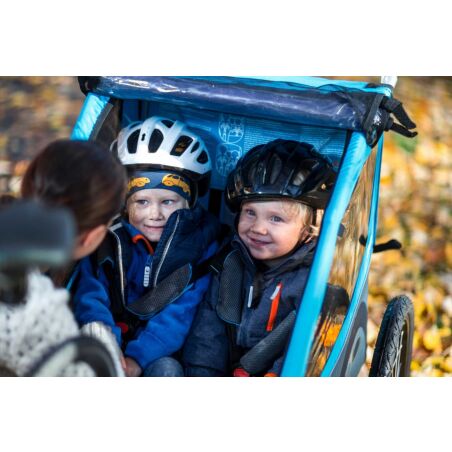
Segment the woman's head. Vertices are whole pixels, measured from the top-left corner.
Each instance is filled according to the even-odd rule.
[[[74,215],[78,235],[74,255],[75,259],[81,258],[94,250],[102,240],[113,217],[119,213],[124,201],[126,182],[126,175],[125,170],[115,157],[107,150],[92,142],[86,141],[58,140],[51,143],[32,160],[23,178],[21,190],[23,198],[33,198],[38,199],[45,204],[67,207]]]

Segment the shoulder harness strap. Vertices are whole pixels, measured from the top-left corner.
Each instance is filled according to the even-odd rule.
[[[268,370],[276,359],[282,356],[290,338],[296,317],[296,310],[290,312],[286,318],[273,330],[253,347],[244,355],[241,357],[240,362],[241,366],[251,375],[255,375],[260,374]]]
[[[243,283],[245,267],[238,250],[232,250],[225,256],[220,273],[219,296],[216,311],[220,318],[229,323],[237,325],[241,322],[243,295]]]
[[[119,259],[118,252],[118,245],[117,240],[120,241],[122,262],[123,268],[127,268],[131,259],[131,255],[130,248],[127,244],[127,236],[121,223],[118,223],[112,227],[102,243],[91,257],[93,268],[97,272],[101,267],[110,283],[109,289],[109,293],[111,304],[111,309],[115,317],[122,314],[124,310],[124,304],[121,286],[121,275],[118,266],[117,259]],[[125,277],[123,283],[126,284]]]
[[[193,269],[189,263],[181,267],[173,272],[137,300],[127,306],[127,310],[136,315],[148,317],[152,317],[167,305],[174,301],[181,295],[188,285],[211,272],[220,273],[222,268],[224,259],[226,255],[232,249],[228,244],[215,255],[199,264]]]

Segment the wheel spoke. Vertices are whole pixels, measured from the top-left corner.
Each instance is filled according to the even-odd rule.
[[[403,346],[403,341],[404,331],[403,329],[400,336],[400,340],[399,345],[397,349],[396,360],[395,358],[394,366],[392,372],[392,376],[395,377],[400,376],[401,360],[401,353]]]

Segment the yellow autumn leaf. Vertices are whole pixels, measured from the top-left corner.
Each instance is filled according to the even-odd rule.
[[[452,324],[452,320],[450,316],[451,315],[446,314],[442,314],[440,318],[441,320],[441,322],[444,326],[449,328],[450,331]]]
[[[452,267],[452,242],[450,242],[446,244],[445,254],[446,256],[446,262],[448,266],[448,267]]]
[[[445,372],[452,373],[452,356],[448,356],[450,357],[445,358],[443,364],[443,368]]]
[[[424,333],[422,339],[424,347],[428,350],[433,351],[441,350],[441,337],[437,328],[434,327],[429,329]]]
[[[11,98],[11,102],[10,106],[16,108],[23,108],[27,107],[27,97],[25,93],[20,91],[16,91],[10,94]]]
[[[438,333],[441,339],[442,338],[446,338],[451,336],[452,332],[451,328],[447,327],[443,327],[438,329]]]
[[[384,175],[386,176],[381,176],[380,181],[380,186],[389,186],[391,183],[393,179],[391,175]]]
[[[425,299],[422,292],[420,292],[413,297],[414,313],[416,318],[420,317],[425,308]]]
[[[421,337],[418,331],[416,329],[413,334],[413,348],[416,349],[420,346],[421,338]]]
[[[437,164],[439,160],[437,155],[435,151],[436,147],[435,146],[435,142],[429,139],[423,139],[421,145],[416,148],[415,158],[416,162],[420,164],[428,167],[433,166]]]
[[[385,252],[384,257],[384,261],[386,265],[393,266],[397,264],[400,260],[400,252],[396,250],[392,250],[394,251],[389,251]]]
[[[438,367],[442,365],[444,361],[444,358],[440,356],[430,356],[424,360],[423,365],[426,367],[430,366],[433,367]]]
[[[385,216],[385,217],[383,220],[384,227],[387,228],[393,229],[394,228],[399,224],[400,220],[398,216],[395,213],[390,215]]]

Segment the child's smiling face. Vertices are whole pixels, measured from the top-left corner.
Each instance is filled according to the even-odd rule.
[[[292,251],[300,242],[302,235],[306,228],[299,208],[293,208],[295,202],[275,200],[276,201],[252,202],[247,202],[242,205],[241,210],[238,227],[238,232],[240,237],[245,244],[253,258],[260,260],[268,260],[277,258],[285,255]]]
[[[188,208],[188,203],[184,198],[174,191],[163,189],[144,189],[136,192],[130,197],[127,203],[127,209],[130,224],[142,232],[145,237],[152,242],[158,242],[161,236],[168,219],[172,213],[179,209]]]

